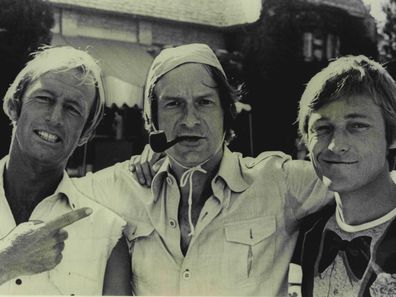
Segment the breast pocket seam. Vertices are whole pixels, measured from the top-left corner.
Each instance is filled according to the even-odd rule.
[[[257,244],[274,233],[276,229],[275,219],[272,215],[267,217],[263,217],[240,221],[225,224],[225,237],[227,241],[239,243],[253,246]]]
[[[256,218],[243,220],[235,222],[225,223],[224,227],[225,235],[225,250],[224,273],[228,274],[232,271],[240,275],[231,276],[229,286],[234,287],[243,287],[252,285],[267,278],[267,274],[263,272],[257,273],[250,273],[250,271],[257,270],[257,261],[255,262],[256,257],[255,253],[265,247],[260,247],[259,244],[264,242],[264,240],[270,237],[276,230],[276,221],[274,215]],[[270,243],[270,249],[266,249],[265,253],[268,253],[268,260],[272,262],[275,252],[275,246]],[[238,265],[242,265],[239,270],[236,268],[238,261],[237,257],[241,257]],[[233,255],[235,251],[239,251],[237,255]]]

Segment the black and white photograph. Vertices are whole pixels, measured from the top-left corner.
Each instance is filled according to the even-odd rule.
[[[253,296],[288,297],[396,297],[396,0],[0,0],[0,94],[2,101],[0,119],[0,296],[102,296]]]

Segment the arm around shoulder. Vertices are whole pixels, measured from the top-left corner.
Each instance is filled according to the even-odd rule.
[[[307,161],[299,160],[284,162],[283,168],[286,178],[287,193],[290,205],[296,218],[297,219],[301,219],[309,214],[317,211],[332,201],[333,201],[333,195],[318,177],[311,163]]]

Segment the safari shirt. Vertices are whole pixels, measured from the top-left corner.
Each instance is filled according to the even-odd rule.
[[[107,261],[112,251],[122,234],[122,230],[125,225],[125,221],[111,211],[84,197],[76,190],[66,171],[55,193],[65,193],[68,198],[59,198],[55,195],[46,198],[38,204],[31,215],[30,220],[39,220],[46,221],[56,218],[65,213],[83,207],[89,207],[94,210],[91,215],[64,228],[69,233],[65,243],[62,262],[50,271],[28,276],[21,276],[0,285],[0,295],[102,295],[103,283]],[[4,170],[8,157],[4,157],[0,162],[0,238],[6,236],[16,225],[15,221],[4,193],[3,180]]]
[[[178,221],[178,211],[180,199],[179,185],[169,169],[169,160],[165,161],[154,178],[151,189],[140,185],[135,178],[128,170],[128,162],[120,163],[76,181],[76,186],[87,195],[113,210],[125,218],[128,224],[125,232],[128,237],[131,255],[134,293],[138,295],[246,295],[287,296],[289,263],[297,240],[299,220],[306,215],[317,210],[328,202],[331,198],[323,184],[317,179],[311,163],[303,161],[291,161],[287,155],[279,152],[264,152],[256,158],[244,158],[238,153],[233,153],[226,148],[218,172],[211,182],[213,194],[204,204],[186,255],[182,254],[180,246],[181,239]]]

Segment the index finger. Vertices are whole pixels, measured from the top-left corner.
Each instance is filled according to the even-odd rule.
[[[88,216],[92,213],[92,209],[88,207],[83,207],[85,208],[80,208],[76,210],[74,210],[60,216],[59,217],[45,223],[45,228],[49,231],[54,231],[65,227],[79,220]]]

